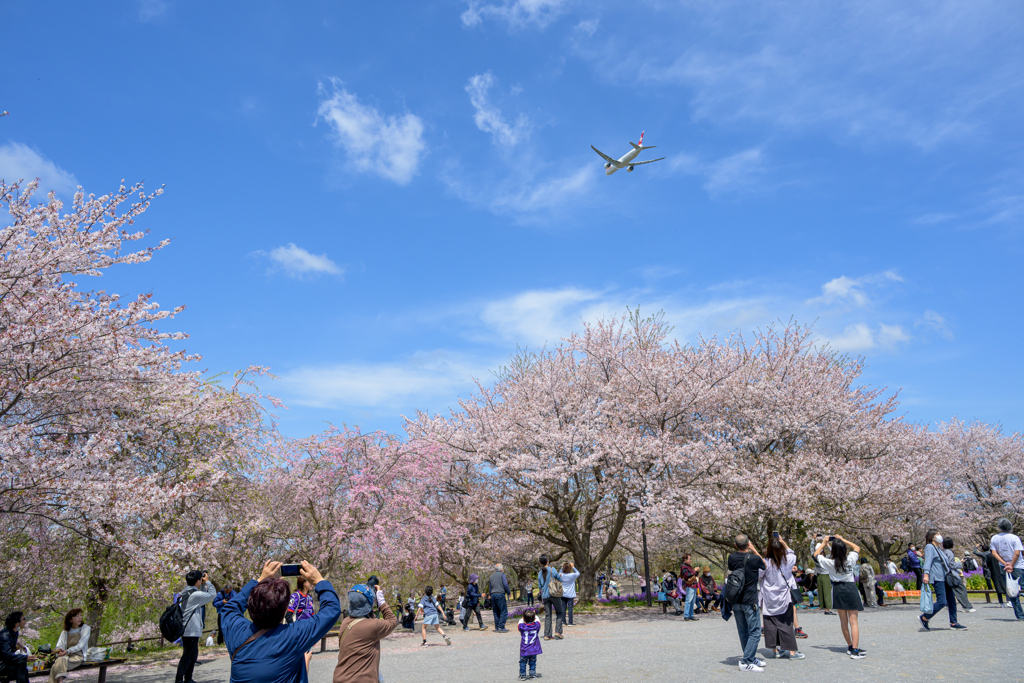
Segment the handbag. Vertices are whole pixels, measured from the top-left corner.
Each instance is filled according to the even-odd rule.
[[[945,583],[950,586],[951,589],[955,590],[963,586],[962,580],[958,573],[950,567],[943,551],[939,551],[939,556],[943,564],[946,571],[946,579]]]
[[[665,602],[667,601],[666,594],[665,592],[661,591],[660,590],[657,594],[657,600],[660,602]]]
[[[563,597],[564,589],[563,585],[558,575],[551,576],[551,571],[549,567],[547,576],[551,577],[548,586],[549,597],[553,598],[557,597],[559,598]]]
[[[799,587],[791,587],[790,589],[791,601],[794,606],[802,605],[804,599],[804,595],[802,591]]]

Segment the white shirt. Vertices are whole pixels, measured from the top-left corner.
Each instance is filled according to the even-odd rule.
[[[559,573],[559,578],[563,585],[563,597],[568,598],[577,598],[576,587],[576,580],[581,574],[575,570],[570,573]]]
[[[832,581],[837,583],[844,582],[856,582],[856,573],[858,570],[857,564],[859,559],[858,553],[852,551],[848,553],[845,563],[845,572],[840,574],[836,572],[835,564],[833,559],[824,557],[824,555],[818,555],[817,559],[818,565],[828,573]]]
[[[60,635],[55,649],[60,650],[67,650],[68,655],[79,654],[84,659],[88,650],[88,646],[91,630],[88,625],[84,624],[78,629],[72,629],[70,633],[80,633],[80,637],[77,645],[69,649],[67,646],[69,631],[62,631]]]
[[[886,566],[887,573],[894,574],[898,573],[898,569],[896,564],[890,560]]]
[[[796,556],[794,550],[788,549],[780,568],[776,568],[773,561],[765,558],[766,569],[759,570],[760,584],[759,600],[763,614],[770,616],[775,616],[785,613],[792,601],[790,589],[796,587],[792,572],[796,562]]]
[[[1015,551],[1021,551],[1014,566],[1015,569],[1024,569],[1024,547],[1021,540],[1017,535],[1010,533],[1001,533],[992,537],[990,543],[991,549],[996,551],[1000,557],[1005,562],[1011,562]]]

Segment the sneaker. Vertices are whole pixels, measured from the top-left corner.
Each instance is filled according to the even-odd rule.
[[[950,627],[951,629],[960,630],[966,630],[969,628],[961,624],[957,623],[955,624],[951,624]]]
[[[452,643],[449,637],[445,636],[444,635],[444,639],[445,641],[447,646],[450,646]]]
[[[551,636],[544,636],[544,640],[551,640],[554,638]]]
[[[863,650],[853,648],[850,654],[851,659],[861,659],[865,658],[866,654]]]
[[[484,626],[480,626],[478,629],[478,630],[483,631],[487,630],[490,627]]]
[[[763,672],[763,668],[754,664],[739,662],[739,670],[744,671],[759,672]]]
[[[803,628],[799,628],[795,630],[795,637],[798,638],[803,639],[808,638],[808,635],[801,629]]]
[[[972,609],[964,610],[964,611],[968,613],[971,613],[976,612],[976,608],[970,608]]]
[[[930,626],[928,620],[923,616],[925,615],[919,615],[919,619],[926,630],[930,630]]]
[[[518,678],[518,680],[529,680],[526,674],[520,674]]]
[[[463,629],[462,629],[464,632],[469,630],[468,627],[463,627]]]
[[[755,665],[762,668],[766,667],[766,662],[763,660],[759,658],[755,657],[754,662]]]
[[[823,614],[828,615],[834,615],[835,613],[830,610],[825,610],[823,613]]]
[[[421,643],[421,647],[426,647],[427,645],[427,641],[425,640]]]
[[[777,649],[773,649],[773,657],[777,659],[783,657],[782,652]]]
[[[561,640],[565,638],[563,638],[562,634],[557,634],[553,638]]]
[[[794,652],[792,653],[784,655],[784,658],[796,660],[800,660],[805,658],[805,654],[798,652]]]
[[[531,679],[540,678],[542,677],[542,674],[534,672],[529,676]]]

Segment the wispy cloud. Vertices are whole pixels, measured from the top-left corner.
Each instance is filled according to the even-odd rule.
[[[325,254],[316,255],[292,243],[275,248],[265,255],[275,263],[275,269],[282,270],[291,277],[300,278],[323,274],[340,275],[344,272],[338,265]]]
[[[169,8],[169,3],[165,0],[137,0],[140,21],[145,22],[153,22],[158,20],[164,16]]]
[[[476,26],[489,19],[506,22],[510,28],[522,28],[530,25],[540,28],[544,28],[560,16],[568,4],[567,0],[506,0],[500,4],[481,3],[475,0],[469,0],[467,9],[461,14],[462,23],[467,27]]]
[[[62,196],[71,196],[80,184],[73,174],[63,169],[27,145],[16,142],[11,142],[0,147],[0,179],[9,183],[21,180],[29,181],[39,179],[39,189],[44,195],[51,190]]]
[[[442,180],[453,194],[460,199],[476,205],[485,207],[497,214],[511,214],[521,222],[529,222],[536,219],[540,212],[559,213],[576,203],[589,192],[598,176],[592,163],[579,168],[548,176],[539,176],[535,169],[524,172],[516,171],[504,179],[491,183],[469,180],[451,170],[442,175]]]
[[[487,381],[489,368],[498,366],[498,359],[483,360],[471,355],[443,350],[416,352],[407,357],[391,362],[373,362],[304,366],[282,374],[280,378],[281,393],[289,404],[326,408],[357,407],[396,407],[414,402],[419,405],[435,401],[446,401],[455,407],[457,395],[469,393],[474,387],[473,378]]]
[[[325,120],[333,131],[336,144],[345,150],[349,163],[361,172],[374,174],[402,185],[409,183],[416,174],[426,147],[423,137],[424,125],[420,118],[409,112],[399,116],[385,116],[373,107],[360,103],[356,96],[345,89],[339,80],[331,78],[332,92],[328,93],[321,83],[319,90],[321,99],[316,118]]]
[[[525,115],[520,114],[514,125],[510,125],[502,115],[501,110],[489,101],[488,92],[495,83],[493,74],[489,71],[483,74],[477,74],[470,78],[465,88],[470,97],[470,101],[475,110],[474,121],[480,130],[492,134],[492,141],[497,145],[511,148],[527,137],[530,129],[529,119]]]
[[[869,286],[877,286],[889,282],[900,282],[904,279],[893,271],[886,271],[882,273],[863,276],[859,278],[851,278],[844,275],[833,279],[822,285],[820,296],[807,300],[809,304],[821,303],[830,304],[837,302],[843,302],[850,303],[858,307],[866,307],[871,301],[864,289]]]
[[[948,341],[952,340],[954,336],[944,316],[933,310],[926,310],[914,324],[915,327],[923,326],[930,329]]]

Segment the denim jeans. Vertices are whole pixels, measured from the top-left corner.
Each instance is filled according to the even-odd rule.
[[[738,604],[732,606],[733,612],[737,627],[740,643],[743,649],[743,656],[741,663],[753,664],[755,660],[762,630],[759,609],[756,604]]]
[[[687,587],[686,590],[684,616],[686,618],[690,618],[694,617],[694,613],[696,597],[697,592],[695,587]]]
[[[536,667],[537,655],[532,655],[528,656],[521,656],[519,660],[519,672],[520,676],[526,675],[527,671],[527,666],[529,666],[529,673],[532,675],[536,673]]]
[[[494,616],[495,630],[503,630],[508,617],[507,602],[504,594],[491,594],[492,609]]]
[[[951,625],[957,623],[957,610],[955,597],[952,588],[944,581],[933,581],[933,585],[936,597],[932,612],[925,617],[930,621],[944,606],[948,609],[949,620]]]
[[[1015,615],[1018,620],[1024,620],[1024,610],[1022,610],[1019,593],[1018,596],[1011,598],[1007,597],[1013,607]],[[1015,568],[1012,573],[1011,576],[1018,581],[1018,585],[1024,583],[1024,569],[1019,568]]]
[[[562,597],[564,613],[564,623],[570,625],[574,625],[573,612],[575,598]]]
[[[548,638],[552,637],[552,620],[554,614],[555,622],[556,633],[561,634],[563,630],[564,616],[562,597],[546,597],[542,600],[545,610],[545,628],[544,635]]]

